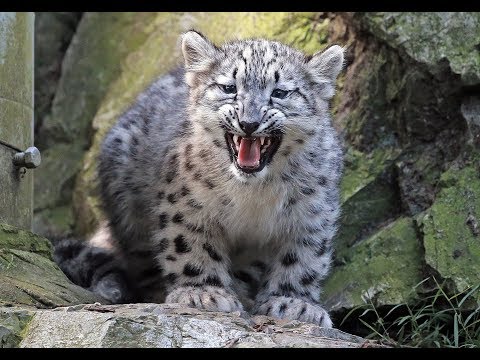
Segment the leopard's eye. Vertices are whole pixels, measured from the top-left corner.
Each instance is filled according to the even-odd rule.
[[[273,90],[271,97],[276,98],[282,99],[286,97],[289,91],[278,89]]]
[[[237,89],[235,85],[220,85],[221,89],[227,94],[233,94],[237,92]]]

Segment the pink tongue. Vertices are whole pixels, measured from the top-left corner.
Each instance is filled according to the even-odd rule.
[[[240,143],[238,155],[238,165],[241,167],[252,167],[254,168],[259,166],[260,158],[260,149],[261,145],[260,138],[256,138],[255,140],[249,139],[241,138]]]

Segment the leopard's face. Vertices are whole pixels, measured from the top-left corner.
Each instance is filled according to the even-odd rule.
[[[206,139],[212,141],[211,150],[217,152],[229,165],[231,171],[242,181],[254,177],[263,177],[274,168],[275,163],[280,154],[287,156],[302,149],[321,128],[324,117],[321,113],[328,111],[327,100],[333,95],[330,82],[317,82],[312,74],[312,59],[292,48],[277,42],[262,40],[236,41],[217,48],[196,32],[190,32],[185,35],[183,47],[187,68],[187,82],[191,89],[191,108],[195,113],[196,126],[204,130]],[[201,63],[199,51],[204,55]],[[217,146],[220,140],[224,146]]]

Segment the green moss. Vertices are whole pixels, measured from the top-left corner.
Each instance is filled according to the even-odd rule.
[[[480,284],[480,229],[478,221],[480,214],[480,180],[478,171],[473,165],[460,170],[451,169],[441,175],[440,186],[444,186],[438,194],[434,203],[430,209],[419,215],[418,219],[423,235],[423,242],[425,249],[425,260],[427,264],[437,271],[444,278],[454,283],[457,292],[463,291],[469,287]],[[475,298],[480,302],[480,294],[476,293]]]
[[[27,231],[18,229],[8,225],[0,224],[0,305],[22,304],[42,308],[101,301],[99,297],[84,289],[71,283],[60,269],[52,260],[52,245],[48,240]],[[2,332],[0,323],[0,337]]]
[[[0,249],[15,249],[33,252],[50,259],[52,258],[52,246],[50,241],[31,232],[24,230],[5,224],[0,224]]]
[[[323,297],[326,301],[328,306],[334,310],[351,308],[371,301],[378,306],[385,305],[394,305],[404,301],[410,301],[413,287],[421,281],[421,251],[412,219],[402,217],[364,241],[350,248],[350,261],[345,265],[335,268],[331,276],[325,284]]]
[[[392,134],[396,131],[400,139],[406,137],[403,124],[398,124],[402,117],[395,113],[396,108],[391,104],[395,86],[400,86],[396,83],[402,83],[402,78],[405,74],[398,64],[398,58],[382,46],[373,45],[365,51],[360,64],[357,64],[357,72],[349,78],[349,96],[353,102],[345,116],[341,119],[340,124],[345,131],[345,135],[350,144],[361,150],[370,151],[374,148],[389,148],[397,146],[399,139]],[[345,97],[340,93],[339,97]]]
[[[313,54],[324,49],[328,44],[328,31],[330,23],[330,19],[320,19],[318,15],[310,13],[291,13],[283,21],[282,29],[275,34],[275,39],[290,45],[303,50],[306,54]]]

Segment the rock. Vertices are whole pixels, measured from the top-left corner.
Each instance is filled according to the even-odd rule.
[[[480,284],[480,230],[479,226],[480,206],[480,179],[477,161],[477,166],[470,165],[460,170],[453,168],[442,174],[440,184],[441,189],[436,198],[432,207],[418,216],[418,221],[422,235],[422,240],[425,251],[425,262],[438,274],[452,285],[450,290],[452,294],[465,291],[472,287]],[[478,304],[480,304],[480,292],[478,291],[472,295]],[[436,280],[441,282],[441,278]]]
[[[189,348],[252,347],[347,347],[380,346],[376,343],[335,329],[325,329],[317,326],[296,321],[284,321],[262,316],[250,317],[244,314],[232,313],[203,312],[199,310],[181,307],[175,304],[129,304],[108,306],[90,305],[83,305],[36,311],[23,332],[19,347],[82,347],[100,347],[104,348],[119,347]],[[15,314],[24,311],[20,308],[2,310]]]
[[[44,117],[49,112],[52,100],[55,94],[57,84],[61,74],[63,57],[81,17],[82,13],[68,12],[37,12],[35,15],[35,65],[34,69],[35,89],[34,95],[35,113],[35,125],[36,133],[40,128]],[[40,138],[39,141],[45,140]]]
[[[23,331],[34,316],[34,311],[30,309],[0,307],[0,348],[7,348],[18,347],[18,345],[22,339],[23,335]]]
[[[453,161],[459,152],[460,143],[455,144],[451,139],[456,139],[456,132],[452,133],[447,130],[442,133],[434,142],[420,145],[405,149],[402,153],[395,161],[395,169],[402,207],[406,214],[410,216],[414,216],[430,207],[434,201],[437,191],[437,185],[441,175],[445,170],[449,163]]]
[[[48,240],[29,231],[23,230],[7,224],[0,224],[0,249],[13,249],[31,252],[38,254],[52,260],[52,245]]]
[[[385,41],[392,47],[403,50],[416,61],[426,64],[432,73],[436,72],[443,62],[447,61],[453,73],[460,75],[463,83],[470,86],[480,84],[480,60],[478,55],[480,40],[480,14],[473,12],[438,12],[422,13],[394,12],[392,13],[370,13],[358,14],[366,28],[372,32],[376,37]]]
[[[23,304],[40,308],[45,308],[99,301],[105,301],[87,290],[73,284],[67,278],[60,269],[52,260],[52,246],[48,240],[27,231],[17,229],[8,225],[0,225],[0,304],[5,305]]]
[[[414,217],[435,205],[441,175],[459,155],[469,157],[465,147],[466,119],[473,139],[476,133],[476,99],[473,91],[469,90],[478,71],[475,46],[478,42],[478,27],[474,29],[477,14],[344,13],[331,16],[334,31],[330,37],[348,42],[347,66],[338,100],[335,105],[337,124],[345,136],[347,149],[345,174],[342,183],[342,216],[337,242],[335,265],[326,286],[324,296],[333,310],[349,310],[369,299],[377,305],[394,305],[404,301],[414,302],[417,297],[412,287],[430,275],[417,236],[418,226]],[[465,44],[452,40],[454,36],[461,36],[460,25],[463,20],[470,31]],[[445,20],[442,36],[437,36],[433,31],[442,19]],[[471,50],[467,57],[457,56],[463,44]],[[404,269],[402,261],[412,265],[412,269]],[[396,248],[392,239],[402,244],[403,248]],[[424,34],[434,38],[430,43]],[[386,252],[393,255],[387,259]],[[443,246],[440,241],[435,246]]]
[[[144,42],[150,30],[149,23],[156,15],[151,13],[88,13],[83,16],[63,59],[61,76],[57,86],[50,113],[45,118],[37,137],[42,157],[42,164],[35,172],[35,211],[34,232],[48,236],[64,236],[71,233],[73,225],[71,211],[72,191],[76,176],[81,167],[81,160],[90,140],[90,125],[100,103],[110,84],[121,71],[121,62],[127,54]]]
[[[345,157],[345,173],[341,182],[342,213],[339,232],[336,238],[336,256],[337,262],[344,262],[350,260],[345,258],[350,247],[379,228],[388,220],[395,217],[399,213],[398,194],[394,185],[392,161],[398,153],[397,149],[380,149],[369,154],[363,153],[350,148]]]
[[[363,15],[358,13],[354,15],[344,14],[340,15],[349,26],[351,34],[348,41],[351,45],[348,57],[350,64],[346,70],[344,85],[338,106],[339,114],[337,121],[344,130],[348,143],[363,151],[390,146],[404,148],[417,141],[434,141],[437,135],[446,129],[456,128],[462,131],[464,121],[459,112],[463,85],[459,78],[444,61],[434,65],[427,63],[419,63],[417,59],[402,51],[393,49],[391,41],[382,35],[373,24],[380,19],[389,18],[389,14],[368,13]]]
[[[151,32],[142,45],[134,49],[123,59],[121,72],[112,83],[100,104],[92,124],[92,144],[84,158],[80,173],[76,180],[73,205],[76,223],[76,232],[83,234],[91,233],[97,226],[101,217],[96,186],[96,162],[99,146],[105,134],[118,117],[155,78],[183,62],[178,44],[179,35],[192,27],[202,32],[213,41],[220,43],[231,38],[266,37],[288,42],[310,53],[320,50],[326,45],[328,24],[328,19],[320,19],[316,14],[268,13],[163,13],[157,15],[150,24],[146,22],[139,26],[149,27]],[[130,32],[126,29],[121,31]]]
[[[413,221],[411,218],[401,217],[368,238],[352,247],[347,254],[349,260],[342,266],[338,266],[327,280],[322,295],[326,305],[331,311],[348,310],[361,305],[373,303],[377,307],[388,305],[394,305],[415,299],[414,287],[422,280],[422,256]]]
[[[464,118],[467,124],[469,135],[469,140],[472,145],[478,150],[480,150],[480,97],[471,95],[466,97],[463,101],[461,107],[461,111]]]

